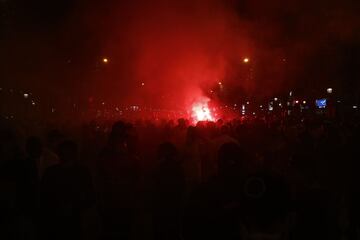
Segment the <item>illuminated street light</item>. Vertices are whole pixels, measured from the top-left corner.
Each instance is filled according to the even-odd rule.
[[[308,103],[304,100],[303,103],[304,104]]]
[[[103,58],[102,62],[103,60],[103,63],[108,63],[109,61],[109,59],[107,58]]]
[[[332,88],[327,88],[327,93],[330,94],[334,91],[333,90]]]
[[[245,63],[249,63],[250,59],[248,58],[244,58],[243,61]]]
[[[145,86],[145,83],[143,82],[142,81],[141,86]]]
[[[24,92],[24,97],[26,100],[29,96],[29,94],[25,93]]]

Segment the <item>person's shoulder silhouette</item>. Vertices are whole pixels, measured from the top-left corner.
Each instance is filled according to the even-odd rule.
[[[38,162],[42,155],[43,150],[43,146],[41,140],[36,137],[29,137],[26,143],[26,156],[22,164],[20,171],[19,178],[19,187],[20,185],[19,199],[24,215],[34,215],[37,207],[39,184]]]
[[[63,238],[71,236],[79,236],[81,228],[81,216],[85,210],[89,208],[93,203],[94,199],[91,176],[88,171],[77,163],[78,147],[76,143],[72,141],[66,140],[59,145],[58,152],[60,163],[48,168],[45,173],[42,180],[42,207],[46,230],[52,237],[57,236]]]
[[[226,239],[232,239],[237,237],[240,233],[237,229],[239,221],[239,211],[242,204],[242,196],[243,162],[247,156],[236,143],[226,143],[220,147],[218,154],[218,174],[203,184],[191,194],[186,207],[183,222],[183,233],[186,239],[195,239],[204,238],[215,239],[219,238]]]

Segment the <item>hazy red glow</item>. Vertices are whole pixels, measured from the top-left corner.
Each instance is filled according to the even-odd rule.
[[[201,121],[213,121],[215,120],[213,115],[208,105],[209,99],[205,98],[200,99],[200,100],[193,104],[192,109],[192,116],[193,118],[196,122]]]
[[[243,65],[243,58],[252,55],[250,42],[246,33],[239,20],[232,4],[216,0],[191,0],[173,1],[153,0],[155,1],[134,0],[117,8],[114,26],[109,30],[111,34],[104,50],[104,54],[112,53],[109,57],[108,76],[101,79],[101,83],[105,85],[106,97],[128,104],[165,109],[189,110],[194,102],[202,96],[208,96],[209,90],[220,81],[227,85],[231,80],[245,89],[251,88],[252,82],[239,79],[238,74],[239,65]],[[108,93],[110,89],[118,89],[115,97]]]
[[[103,39],[100,56],[108,57],[108,64],[102,64],[99,71],[90,77],[94,79],[86,86],[86,92],[93,91],[92,95],[101,96],[101,100],[114,102],[128,106],[135,105],[150,108],[182,110],[191,110],[193,102],[199,97],[206,96],[216,101],[233,103],[242,101],[241,96],[270,96],[284,90],[291,89],[294,82],[301,79],[299,83],[304,84],[302,79],[308,74],[307,79],[312,79],[312,65],[319,74],[318,78],[324,79],[317,66],[327,66],[328,63],[322,65],[314,64],[312,56],[319,51],[322,57],[323,47],[318,45],[326,34],[321,30],[313,36],[309,34],[300,34],[303,30],[308,28],[306,23],[303,27],[301,14],[294,21],[294,31],[275,17],[271,22],[267,17],[277,16],[278,10],[290,11],[279,15],[291,16],[297,8],[284,3],[274,3],[246,1],[251,15],[243,15],[239,10],[237,1],[211,0],[175,0],[171,1],[159,0],[148,1],[144,0],[133,0],[131,1],[117,1],[117,4],[110,4],[101,12],[96,8],[94,12],[101,15],[100,22],[89,13],[89,26],[96,26]],[[210,94],[212,88],[221,88],[221,92],[214,91]],[[330,61],[330,66],[338,61]],[[310,71],[303,70],[310,67]]]
[[[48,99],[49,105],[64,105],[63,92],[67,93],[67,102],[81,102],[92,96],[94,104],[111,103],[116,107],[136,105],[149,108],[184,110],[189,110],[196,96],[206,95],[219,102],[231,103],[244,101],[241,96],[261,98],[269,98],[282,92],[301,91],[331,87],[338,91],[354,93],[356,97],[360,84],[358,80],[359,38],[360,15],[350,0],[341,1],[329,0],[307,1],[183,0],[79,1],[44,1],[17,1],[3,0],[5,21],[4,35],[0,39],[3,57],[0,64],[3,66],[1,88],[18,88],[40,95],[42,99]],[[221,81],[224,87],[220,95],[210,89]],[[57,6],[64,3],[66,8]],[[48,14],[53,11],[58,13]]]

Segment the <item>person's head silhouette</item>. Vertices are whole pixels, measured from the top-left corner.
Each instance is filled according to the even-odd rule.
[[[226,143],[220,147],[218,154],[218,169],[219,175],[225,177],[230,178],[238,176],[240,176],[242,171],[243,164],[243,160],[242,158],[246,155],[244,154],[243,154],[238,144],[234,143]]]
[[[65,141],[59,145],[58,150],[58,152],[60,159],[61,162],[66,164],[69,163],[73,163],[76,161],[78,152],[78,147],[76,143],[72,141],[68,140]]]
[[[37,159],[41,157],[43,149],[43,147],[42,143],[40,139],[36,137],[29,137],[26,143],[26,152],[28,156],[29,157],[33,159]]]
[[[178,152],[176,148],[172,143],[168,142],[161,144],[158,149],[158,154],[159,160],[163,162],[164,161],[172,161],[176,160]]]
[[[281,239],[280,236],[286,236],[288,227],[290,204],[290,195],[286,183],[282,178],[265,173],[259,173],[248,178],[245,182],[244,186],[243,209],[242,213],[243,215],[242,226],[243,234],[247,235],[246,239]]]

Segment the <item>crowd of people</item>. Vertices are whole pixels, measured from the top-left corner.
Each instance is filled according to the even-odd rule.
[[[290,118],[234,119],[230,121],[199,122],[194,126],[184,119],[156,123],[149,121],[90,122],[75,126],[45,127],[38,131],[33,131],[2,121],[0,127],[0,239],[211,239],[360,239],[360,189],[358,185],[359,123],[357,119],[337,119],[320,116]]]

